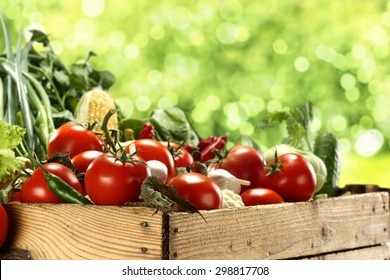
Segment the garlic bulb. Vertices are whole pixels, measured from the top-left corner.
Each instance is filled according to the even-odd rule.
[[[166,165],[160,161],[156,160],[150,160],[146,162],[146,163],[150,170],[151,176],[155,176],[159,179],[164,183],[166,183],[168,176],[168,169]]]
[[[250,185],[250,181],[239,179],[234,176],[229,172],[227,170],[221,169],[213,169],[208,172],[208,177],[213,180],[214,180],[221,189],[222,190],[227,189],[232,191],[237,194],[240,194],[241,190],[241,185],[245,185],[246,186]]]

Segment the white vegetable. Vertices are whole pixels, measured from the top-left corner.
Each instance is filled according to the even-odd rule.
[[[149,167],[151,176],[155,176],[161,180],[162,182],[166,183],[168,175],[168,169],[166,165],[160,161],[156,160],[150,160],[146,162],[147,166]]]
[[[240,195],[233,192],[233,191],[227,189],[223,189],[225,190],[222,190],[222,197],[223,199],[221,208],[238,208],[243,207],[245,206]]]
[[[208,171],[208,177],[217,183],[218,186],[223,190],[227,189],[232,191],[238,195],[241,191],[241,185],[245,185],[246,186],[250,185],[250,181],[239,179],[234,176],[229,172],[227,170],[221,169],[214,169]]]

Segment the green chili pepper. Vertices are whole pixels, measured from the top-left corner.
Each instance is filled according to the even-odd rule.
[[[47,185],[52,192],[59,197],[62,201],[66,203],[87,204],[92,204],[92,202],[73,188],[59,177],[49,172],[42,167],[39,167],[43,170],[45,177],[45,178]]]

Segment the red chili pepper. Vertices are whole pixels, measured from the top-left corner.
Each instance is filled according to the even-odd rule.
[[[216,140],[210,144],[201,151],[200,162],[205,162],[215,157],[214,149],[218,151],[220,151],[226,146],[227,140],[228,139],[227,135],[223,135],[225,136],[216,137]]]
[[[139,139],[144,139],[146,138],[153,139],[155,138],[154,127],[152,124],[145,124],[142,128],[139,134]]]
[[[200,151],[204,150],[206,147],[213,143],[217,141],[218,137],[214,136],[211,136],[199,142],[197,146],[198,147]]]

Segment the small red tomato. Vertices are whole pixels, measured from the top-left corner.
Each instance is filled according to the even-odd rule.
[[[78,154],[71,159],[72,163],[77,170],[77,171],[82,172],[86,172],[87,169],[90,164],[98,157],[104,154],[105,153],[101,151],[91,150],[87,150],[89,151],[85,151]]]
[[[175,165],[174,160],[172,156],[167,147],[158,141],[153,139],[143,138],[145,139],[137,139],[133,143],[126,147],[126,151],[130,154],[130,147],[134,144],[137,151],[136,155],[140,157],[146,161],[152,160],[156,160],[160,161],[166,165],[168,169],[168,181],[176,175]]]
[[[20,202],[39,203],[60,203],[63,201],[58,197],[51,191],[47,185],[46,181],[45,176],[41,168],[37,168],[33,173],[23,184],[21,188],[20,195]],[[65,182],[78,191],[78,192],[83,193],[82,187],[77,177],[70,169],[63,165],[59,163],[55,162],[51,162],[43,165],[44,168],[49,172],[61,178]]]
[[[8,230],[8,217],[5,209],[2,204],[1,206],[0,204],[0,248],[1,248],[5,241],[7,236]]]
[[[177,168],[184,167],[182,168],[190,167],[194,167],[195,163],[194,159],[188,150],[183,147],[181,147],[178,143],[170,142],[169,143],[169,147],[168,146],[168,142],[163,141],[165,142],[160,142],[165,146],[169,148],[172,155],[174,160],[175,166]]]
[[[261,176],[261,187],[272,189],[281,195],[286,202],[308,201],[312,197],[315,191],[316,183],[316,174],[312,165],[304,158],[298,154],[288,153],[278,157],[276,163],[274,159],[270,161]]]
[[[53,134],[50,139],[48,146],[48,156],[51,157],[58,153],[69,154],[70,158],[84,151],[90,150],[94,150],[103,151],[103,142],[101,138],[94,133],[83,126],[79,124],[70,122],[64,124],[57,129]]]
[[[245,206],[261,205],[266,204],[270,204],[283,203],[284,201],[282,197],[276,192],[272,190],[265,188],[253,188],[247,190],[241,194],[241,197]]]
[[[183,173],[176,176],[169,181],[168,185],[176,188],[181,196],[189,201],[199,210],[205,210],[218,209],[221,207],[222,199],[222,192],[218,185],[211,179],[199,173],[192,172],[194,173]]]

